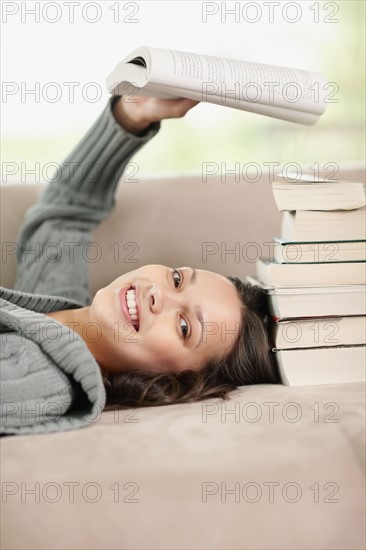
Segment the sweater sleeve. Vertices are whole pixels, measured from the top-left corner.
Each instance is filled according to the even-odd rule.
[[[14,288],[25,292],[63,296],[87,305],[91,303],[88,281],[88,263],[94,261],[91,230],[108,216],[115,205],[115,192],[122,174],[132,156],[159,131],[160,123],[151,124],[142,136],[136,136],[126,131],[118,124],[113,115],[112,108],[119,96],[111,96],[102,113],[86,134],[63,162],[35,205],[28,209],[17,239],[17,275]]]
[[[27,303],[29,309],[0,298],[0,331],[1,335],[0,358],[0,434],[24,434],[53,432],[85,427],[98,420],[106,402],[106,395],[99,366],[81,338],[70,329],[51,320],[41,313],[49,307],[50,297],[38,295],[23,295],[21,304]],[[37,312],[30,309],[33,302],[36,306]]]
[[[8,333],[2,343],[0,373],[1,380],[0,427],[0,433],[24,433],[37,431],[37,425],[48,424],[48,428],[70,409],[75,393],[75,389],[71,376],[70,378],[40,352],[39,347],[28,339],[22,339],[20,335]]]

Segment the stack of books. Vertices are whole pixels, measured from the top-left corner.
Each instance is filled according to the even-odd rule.
[[[277,177],[272,186],[277,207],[282,213],[281,237],[274,237],[270,257],[259,260],[256,265],[256,277],[246,277],[246,281],[261,287],[267,295],[271,321],[269,327],[272,347],[283,383],[290,386],[343,383],[365,381],[366,337],[366,227],[365,189],[363,184],[343,181],[333,182],[327,180],[307,181],[299,180],[292,183]]]

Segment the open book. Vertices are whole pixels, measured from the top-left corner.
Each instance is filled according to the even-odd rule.
[[[147,47],[140,47],[132,52],[116,66],[107,79],[107,86],[110,93],[116,95],[132,96],[130,100],[139,95],[173,99],[180,97],[222,105],[279,119],[313,126],[326,109],[326,101],[332,94],[323,75],[319,73],[297,69],[199,54],[175,50]]]

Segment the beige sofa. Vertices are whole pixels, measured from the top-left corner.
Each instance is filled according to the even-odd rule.
[[[289,388],[281,385],[262,385],[242,387],[232,393],[230,402],[215,400],[191,404],[133,410],[104,412],[86,428],[54,434],[1,437],[1,549],[89,549],[181,549],[311,549],[348,550],[365,548],[365,388],[362,383]],[[268,178],[264,175],[258,183],[236,182],[233,175],[223,182],[217,177],[202,181],[199,175],[173,175],[120,184],[115,211],[94,231],[94,240],[100,244],[103,254],[102,260],[90,265],[90,285],[92,293],[120,274],[149,263],[177,266],[187,265],[242,277],[254,273],[257,252],[266,250],[266,242],[279,233],[280,217],[275,207]],[[43,185],[1,186],[1,214],[2,246],[1,285],[12,287],[16,267],[14,255],[4,254],[5,244],[14,242],[26,210],[36,199]],[[364,180],[364,167],[342,166],[340,177],[352,180]],[[119,242],[120,258],[113,258],[113,244]]]

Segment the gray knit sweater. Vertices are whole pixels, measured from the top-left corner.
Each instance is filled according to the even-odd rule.
[[[65,160],[34,206],[28,210],[18,237],[18,269],[14,289],[0,288],[0,321],[1,343],[0,359],[1,403],[1,434],[28,434],[56,432],[89,426],[97,422],[106,403],[106,395],[99,366],[82,338],[70,328],[56,322],[43,314],[59,310],[84,307],[92,303],[88,288],[88,263],[81,253],[85,245],[92,241],[91,234],[92,229],[108,216],[115,204],[115,190],[124,169],[133,154],[158,132],[161,123],[152,124],[139,138],[123,130],[113,117],[112,106],[117,98],[112,96],[100,116]],[[51,242],[60,244],[62,251],[67,243],[73,243],[73,262],[68,254],[56,254],[54,261],[50,261],[50,254],[42,255],[42,247]]]

